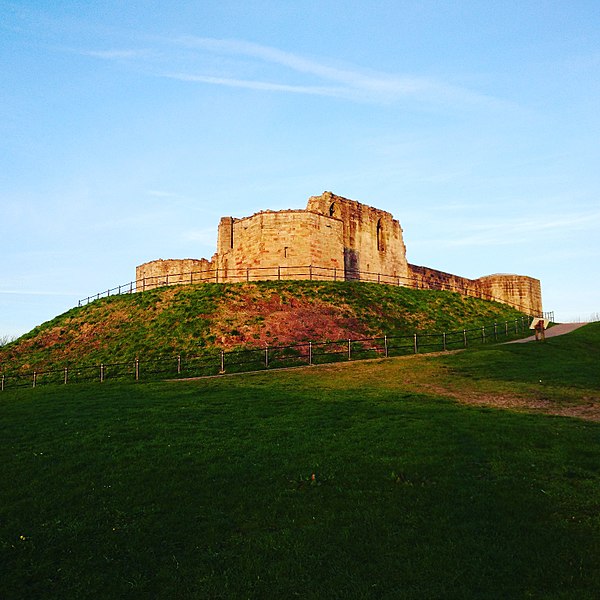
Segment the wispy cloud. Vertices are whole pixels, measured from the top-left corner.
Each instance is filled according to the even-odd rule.
[[[463,105],[484,104],[490,106],[506,106],[508,103],[460,86],[453,85],[439,79],[415,75],[401,75],[364,69],[349,65],[340,66],[328,60],[317,60],[273,47],[240,40],[220,39],[190,36],[181,36],[174,38],[156,38],[155,43],[160,46],[160,50],[151,51],[147,49],[120,49],[88,50],[82,53],[99,59],[143,61],[143,69],[161,77],[194,83],[250,89],[264,91],[334,97],[362,102],[391,103],[406,99],[416,99],[433,103],[447,103]],[[260,72],[268,69],[270,74],[261,76]],[[300,76],[304,81],[293,81]],[[222,66],[225,59],[228,66]],[[273,74],[273,67],[279,69]],[[184,67],[177,66],[184,62]],[[313,78],[314,82],[305,80]]]
[[[595,211],[578,214],[546,215],[533,214],[528,217],[512,219],[474,220],[470,222],[458,219],[456,225],[448,227],[446,231],[455,231],[454,235],[447,237],[443,243],[446,247],[473,246],[498,246],[509,245],[523,241],[529,241],[543,236],[558,235],[562,236],[587,231],[596,231],[600,223],[600,211]],[[420,244],[434,243],[420,240]],[[439,237],[435,243],[439,243]]]
[[[229,40],[184,36],[172,41],[176,44],[217,54],[256,59],[262,63],[281,66],[292,72],[315,76],[322,80],[342,85],[334,88],[329,87],[286,85],[278,83],[250,80],[207,78],[195,79],[202,82],[224,85],[232,85],[232,80],[237,87],[248,87],[267,90],[343,97],[366,101],[393,102],[402,98],[417,97],[430,100],[468,103],[505,104],[498,100],[476,92],[427,77],[417,76],[402,76],[350,67],[333,66],[323,61],[318,61],[272,47],[241,40]]]
[[[175,41],[186,46],[205,49],[212,52],[256,58],[268,63],[277,64],[298,72],[317,76],[326,80],[339,82],[356,89],[407,94],[431,89],[436,86],[432,81],[419,77],[410,77],[401,78],[384,74],[371,74],[354,69],[346,69],[327,65],[323,63],[308,59],[296,54],[280,50],[276,48],[238,40],[225,40],[188,36],[179,38]]]
[[[448,248],[459,248],[463,247],[486,248],[493,246],[507,246],[541,241],[551,239],[567,239],[577,237],[582,239],[595,238],[595,233],[600,226],[600,211],[594,210],[568,214],[532,214],[526,217],[469,217],[460,212],[454,215],[443,214],[443,220],[434,216],[429,219],[429,230],[434,232],[433,237],[410,239],[411,248],[443,247]],[[598,253],[600,247],[586,249]]]
[[[170,78],[185,81],[212,84],[230,87],[234,87],[267,91],[289,92],[291,93],[340,97],[350,95],[349,91],[342,88],[331,88],[319,86],[306,86],[282,84],[261,81],[236,79],[198,75],[193,75],[182,73],[165,73],[164,76]]]
[[[89,50],[81,52],[81,54],[97,58],[111,60],[148,58],[153,56],[153,52],[147,49],[113,49],[109,50]]]

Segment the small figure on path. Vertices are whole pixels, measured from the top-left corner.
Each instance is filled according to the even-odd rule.
[[[545,341],[545,332],[544,319],[538,319],[538,320],[535,326],[535,340],[538,341]]]

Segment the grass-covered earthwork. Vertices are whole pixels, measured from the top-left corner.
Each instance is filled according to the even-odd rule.
[[[214,355],[215,351],[283,345],[306,341],[343,340],[386,335],[391,336],[411,335],[415,332],[442,332],[494,324],[522,317],[521,313],[505,305],[442,291],[413,289],[360,282],[283,281],[235,284],[203,284],[165,287],[144,292],[104,298],[80,308],[75,308],[37,327],[21,338],[0,348],[0,373],[43,371],[68,366],[132,361],[137,357],[146,361],[177,355],[192,356]]]

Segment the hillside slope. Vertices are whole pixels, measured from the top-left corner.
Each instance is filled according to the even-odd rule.
[[[381,335],[407,335],[417,332],[440,332],[472,327],[513,319],[522,314],[508,306],[444,291],[420,290],[367,283],[294,281],[233,284],[207,284],[165,287],[145,292],[100,299],[84,307],[73,309],[37,327],[14,342],[0,349],[0,371],[13,371],[21,369],[43,369],[70,364],[88,364],[106,361],[127,361],[141,353],[147,358],[178,354],[200,354],[211,349],[282,345],[309,340],[333,340]]]

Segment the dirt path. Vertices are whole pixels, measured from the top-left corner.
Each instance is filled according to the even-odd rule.
[[[548,338],[557,336],[569,333],[587,324],[587,322],[583,322],[579,323],[561,323],[554,326],[546,330],[545,337]],[[523,343],[533,341],[535,341],[535,335],[522,339],[512,341],[506,343]]]

